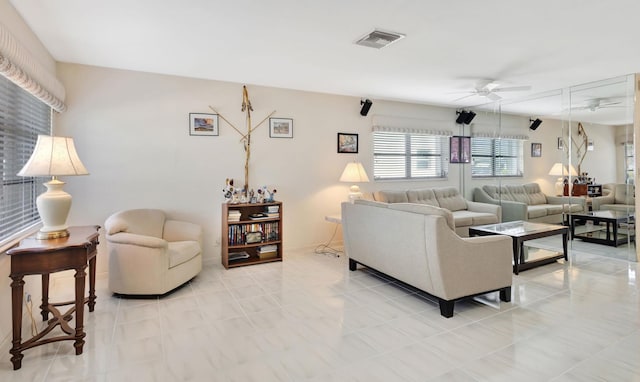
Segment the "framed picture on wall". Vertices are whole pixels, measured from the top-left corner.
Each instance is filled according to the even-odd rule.
[[[272,138],[293,138],[293,120],[289,118],[269,118],[269,136]]]
[[[471,141],[471,137],[465,136],[452,136],[450,139],[450,163],[470,163],[471,151],[470,145]]]
[[[337,136],[337,153],[358,153],[358,134],[338,133]]]
[[[189,132],[190,135],[199,136],[219,136],[218,114],[191,113],[189,114],[189,119],[190,123]]]
[[[564,141],[562,137],[558,137],[557,140],[557,149],[560,150],[564,150]]]
[[[540,143],[531,143],[531,157],[541,157],[542,155],[542,144]]]

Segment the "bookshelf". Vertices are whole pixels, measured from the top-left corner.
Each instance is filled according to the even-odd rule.
[[[235,267],[278,261],[282,261],[282,215],[282,202],[270,202],[250,204],[235,204],[223,203],[222,212],[221,259],[222,265],[227,269]]]

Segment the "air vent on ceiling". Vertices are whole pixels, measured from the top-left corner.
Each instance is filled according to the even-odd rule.
[[[405,37],[405,35],[393,32],[387,32],[379,30],[374,30],[366,35],[359,39],[355,44],[359,45],[379,49],[387,46],[394,42],[399,40]]]

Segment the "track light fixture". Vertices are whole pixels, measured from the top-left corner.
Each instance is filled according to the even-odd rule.
[[[455,122],[458,124],[467,124],[465,125],[469,125],[476,115],[476,113],[472,111],[468,111],[463,110],[459,111],[456,111],[457,117]]]
[[[531,119],[530,120],[531,126],[530,124],[530,129],[535,131],[540,125],[543,121],[537,118],[535,120]]]
[[[360,103],[362,106],[360,113],[363,116],[367,116],[368,113],[372,105],[372,101],[369,99],[364,99],[366,100],[361,100]]]

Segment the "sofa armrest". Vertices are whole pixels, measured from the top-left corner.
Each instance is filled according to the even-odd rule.
[[[467,201],[467,209],[470,211],[477,212],[490,213],[495,214],[499,218],[501,218],[501,206],[497,204],[477,202]]]
[[[485,203],[493,204],[495,205],[499,205],[499,201],[495,199],[494,199],[481,188],[474,188],[472,197],[474,202]]]
[[[596,197],[594,197],[590,200],[592,200],[592,210],[595,211],[600,210],[600,206],[602,205],[609,204],[614,204],[615,200],[615,199],[612,193],[611,195]]]
[[[511,201],[501,201],[502,211],[502,222],[514,221],[519,220],[528,220],[528,215],[527,204],[521,202]]]
[[[202,230],[201,226],[193,223],[174,220],[166,220],[164,226],[163,239],[164,239],[170,242],[179,241],[196,241],[200,243],[202,242]]]
[[[154,248],[167,248],[168,244],[166,240],[150,236],[147,236],[124,232],[120,232],[112,235],[107,235],[107,240],[112,243],[119,244],[126,244],[139,246],[143,247]]]
[[[579,204],[583,206],[584,207],[586,203],[586,199],[582,197],[570,196],[550,196],[546,195],[547,200],[547,204]]]

